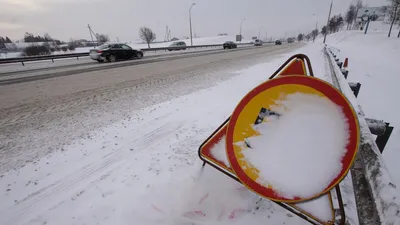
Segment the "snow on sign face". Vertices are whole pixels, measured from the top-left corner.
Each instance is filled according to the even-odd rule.
[[[257,182],[266,186],[270,185],[282,196],[288,198],[300,197],[309,198],[323,191],[340,173],[342,169],[342,159],[346,152],[349,137],[347,120],[341,108],[327,98],[313,94],[295,93],[286,96],[283,100],[275,100],[276,105],[272,105],[270,110],[276,113],[263,118],[265,122],[251,126],[259,134],[247,138],[242,153],[247,161],[259,171]]]
[[[347,99],[334,87],[330,84],[317,78],[304,76],[291,75],[273,79],[263,83],[253,89],[239,102],[231,116],[226,130],[226,152],[232,169],[242,183],[250,189],[261,196],[276,201],[292,203],[300,202],[317,197],[329,191],[341,181],[347,173],[354,160],[360,142],[360,131],[356,113]]]

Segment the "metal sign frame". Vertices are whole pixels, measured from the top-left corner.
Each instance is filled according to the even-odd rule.
[[[211,155],[204,154],[203,150],[206,145],[210,145],[210,141],[215,140],[219,140],[226,134],[227,126],[230,120],[230,116],[199,146],[198,153],[199,157],[203,162],[202,167],[208,164],[226,175],[240,183],[241,182],[230,168],[222,162],[214,158],[210,157]],[[303,54],[298,54],[291,57],[270,76],[268,80],[272,79],[278,76],[283,76],[293,74],[291,69],[299,64],[295,65],[294,64],[298,59],[307,64],[307,67],[303,66],[302,70],[304,75],[308,75],[314,77],[314,75],[309,58]],[[335,223],[335,221],[330,221],[326,222],[322,221],[304,210],[301,209],[294,204],[279,202],[271,200],[271,201],[303,219],[311,224],[316,225],[330,225]],[[344,207],[339,185],[338,183],[334,188],[336,193],[337,198],[337,202],[339,206],[340,218],[339,224],[344,225],[346,216],[345,215]],[[337,215],[335,215],[334,211],[331,190],[326,194],[319,197],[327,195],[329,197],[333,212],[333,219],[335,219]],[[257,203],[257,209],[260,202],[267,199],[261,197]],[[212,146],[214,143],[211,143]]]

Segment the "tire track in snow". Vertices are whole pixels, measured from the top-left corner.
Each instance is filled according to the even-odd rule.
[[[1,224],[7,225],[22,224],[26,223],[37,217],[44,211],[53,210],[61,205],[75,193],[76,189],[85,190],[92,188],[100,181],[106,177],[117,168],[130,161],[135,155],[130,152],[122,151],[120,146],[120,148],[101,156],[93,154],[90,162],[71,172],[67,175],[39,190],[29,194],[20,200],[11,208],[6,211],[0,220]],[[142,151],[173,136],[173,132],[183,128],[184,122],[178,123],[175,121],[168,122],[147,133],[141,138],[133,142],[136,147],[135,152]],[[141,126],[146,127],[147,123]],[[2,218],[6,221],[1,222]]]
[[[12,125],[31,119],[33,116],[38,117],[46,114],[68,110],[74,108],[83,106],[103,100],[105,98],[112,98],[116,96],[131,92],[137,89],[149,87],[156,85],[163,85],[167,83],[171,83],[203,73],[210,73],[219,67],[230,67],[229,63],[234,62],[238,58],[228,58],[206,64],[202,64],[194,66],[188,69],[184,69],[180,71],[175,71],[170,74],[158,74],[152,77],[141,77],[141,78],[107,88],[100,88],[80,93],[83,96],[77,95],[70,95],[68,100],[60,101],[57,97],[54,101],[46,102],[47,103],[37,102],[8,108],[0,109],[0,126],[7,126]],[[270,54],[278,54],[281,52],[286,50],[286,47],[272,48],[267,48],[263,51],[250,54],[248,55],[252,57],[257,57],[261,55],[265,55],[266,51]]]

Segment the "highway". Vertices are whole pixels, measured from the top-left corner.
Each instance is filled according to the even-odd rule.
[[[57,64],[57,66],[36,68],[31,68],[26,70],[10,72],[0,73],[0,85],[5,85],[44,79],[55,77],[77,74],[78,73],[95,71],[99,70],[143,64],[167,60],[194,57],[202,55],[228,53],[232,51],[238,51],[256,48],[253,46],[247,46],[236,49],[224,50],[223,48],[193,51],[181,51],[169,53],[161,52],[155,53],[139,60],[129,60],[112,63],[99,63],[89,59],[90,61],[86,63],[69,64],[65,65],[61,64]]]
[[[87,57],[74,58],[56,59],[54,61],[50,60],[37,61],[25,62],[24,66],[20,63],[0,64],[0,77],[9,75],[24,71],[24,72],[42,70],[55,68],[66,67],[70,67],[86,65],[96,65],[100,63],[91,59],[87,55]],[[171,55],[190,54],[196,52],[203,52],[216,51],[221,50],[222,47],[213,47],[209,48],[199,48],[189,49],[177,51],[161,51],[163,50],[155,51],[148,51],[144,52],[144,58],[150,58],[162,56]],[[250,45],[238,45],[238,48],[247,48],[253,46],[249,44]]]
[[[102,64],[96,63],[76,66],[46,69],[40,69],[28,72],[21,72],[1,77],[1,82],[13,79],[22,79],[17,82],[3,83],[0,87],[0,124],[2,128],[0,132],[0,173],[22,166],[27,162],[31,162],[56,150],[62,150],[64,145],[72,142],[76,139],[89,135],[90,131],[99,129],[129,115],[133,111],[212,86],[217,83],[235,76],[237,71],[247,67],[269,61],[280,55],[293,51],[303,44],[272,45],[266,45],[262,47],[244,47],[240,49],[196,51],[191,53],[175,52],[171,55],[143,58],[145,59]],[[266,78],[271,74],[265,74]]]

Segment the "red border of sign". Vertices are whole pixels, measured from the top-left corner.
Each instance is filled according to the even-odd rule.
[[[292,76],[283,76],[268,81],[261,84],[249,92],[240,102],[235,109],[229,122],[226,139],[226,149],[229,161],[232,169],[236,174],[239,180],[246,186],[253,191],[264,197],[275,201],[288,202],[293,202],[293,203],[307,200],[307,199],[296,197],[291,199],[280,196],[274,190],[261,185],[249,178],[245,172],[241,168],[234,153],[233,140],[233,132],[240,113],[250,100],[266,89],[285,84],[294,84],[307,86],[311,87],[324,94],[328,98],[336,104],[342,107],[344,115],[348,118],[350,135],[349,142],[347,146],[347,152],[342,160],[343,167],[339,175],[325,188],[323,192],[308,199],[314,198],[326,193],[339,183],[347,173],[354,160],[358,147],[360,134],[357,116],[350,103],[345,96],[326,82],[313,77],[294,75]]]
[[[211,151],[214,146],[215,145],[219,143],[224,135],[226,135],[227,128],[227,124],[224,124],[212,137],[212,138],[203,145],[201,149],[201,153],[209,160],[216,164],[222,168],[227,170],[231,172],[232,173],[234,173],[232,169],[229,166],[231,165],[225,165],[225,163],[224,162],[220,160],[215,158],[211,153]]]

